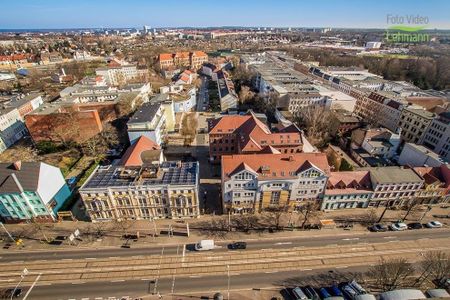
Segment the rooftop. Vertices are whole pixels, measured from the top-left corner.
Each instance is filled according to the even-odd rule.
[[[393,166],[385,167],[368,168],[374,181],[380,184],[408,183],[412,182],[415,183],[419,183],[423,181],[413,170],[401,167]]]
[[[165,161],[158,165],[152,164],[145,164],[141,166],[131,166],[129,167],[116,165],[110,165],[102,167],[98,167],[80,190],[98,189],[117,188],[122,187],[122,188],[138,186],[169,185],[196,185],[198,177],[198,162],[193,162]]]
[[[159,102],[155,102],[151,101],[153,102],[148,102],[143,104],[139,109],[139,110],[135,112],[128,122],[129,123],[138,123],[151,122],[155,116],[161,105],[161,103]]]

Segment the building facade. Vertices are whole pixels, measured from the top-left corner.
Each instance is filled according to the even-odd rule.
[[[425,110],[426,109],[409,107],[403,110],[398,123],[398,127],[401,128],[401,134],[402,140],[412,143],[418,144],[422,143],[425,134],[434,117],[434,114]]]
[[[222,197],[224,213],[238,214],[253,213],[273,208],[281,208],[292,211],[297,209],[307,201],[319,202],[323,196],[330,170],[325,153],[296,153],[294,154],[262,154],[228,155],[222,156]]]
[[[423,145],[427,147],[436,153],[450,161],[450,112],[443,112],[433,119],[428,127],[426,132],[422,140]]]
[[[118,165],[111,165],[97,168],[81,188],[80,193],[88,214],[93,222],[117,219],[145,219],[168,218],[191,218],[200,216],[198,195],[199,179],[199,167],[197,162],[184,163],[180,162],[163,162],[159,164],[144,164],[140,166],[127,167]]]
[[[159,145],[163,143],[166,133],[166,119],[163,106],[158,102],[149,102],[143,104],[138,110],[130,119],[127,123],[127,130],[130,143],[132,143],[141,136],[144,136],[152,140]]]
[[[167,53],[163,53],[158,56],[158,60],[160,69],[166,69],[174,66],[177,67],[187,67],[195,70],[201,68],[202,64],[208,61],[208,56],[205,52],[201,51],[196,51],[192,52],[185,52]]]
[[[51,221],[55,220],[57,212],[71,195],[71,193],[59,168],[44,163],[32,162],[18,162],[12,163],[4,163],[0,164],[0,215],[4,222],[9,222],[14,223],[32,220]]]

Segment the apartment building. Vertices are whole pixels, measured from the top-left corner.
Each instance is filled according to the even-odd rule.
[[[398,164],[406,166],[415,167],[427,166],[430,167],[438,167],[444,164],[446,164],[449,162],[447,160],[431,150],[422,145],[411,143],[405,143],[403,148],[399,156],[398,160]]]
[[[448,165],[442,165],[438,167],[414,167],[413,170],[424,180],[424,184],[422,189],[416,192],[416,200],[420,204],[425,204],[430,205],[434,204],[449,203],[450,201],[450,170]]]
[[[388,207],[397,206],[402,206],[406,205],[415,198],[416,193],[421,190],[425,180],[419,176],[414,170],[402,167],[397,167],[393,166],[391,167],[383,167],[369,168],[366,170],[370,171],[372,186],[374,192],[371,198],[370,197],[369,207],[390,206]]]
[[[329,210],[355,208],[364,208],[368,207],[370,199],[373,194],[372,186],[369,171],[346,171],[342,172],[331,172],[328,179],[326,188],[321,205],[321,210]]]
[[[165,162],[157,163],[144,163],[139,166],[129,166],[115,165],[101,166],[96,169],[79,191],[87,212],[93,222],[118,219],[142,219],[171,218],[191,218],[200,216],[198,193],[199,181],[199,167],[197,162]]]
[[[142,136],[144,136],[150,139],[160,146],[163,143],[166,132],[166,119],[163,107],[160,102],[149,102],[143,104],[134,114],[127,123],[127,130],[130,143],[132,143],[137,139]]]
[[[323,196],[330,170],[325,153],[310,153],[276,154],[268,153],[262,154],[226,155],[222,156],[222,196],[224,213],[240,214],[260,212],[266,209],[275,208],[286,208],[291,211],[295,210],[307,201],[319,201]]]
[[[12,163],[0,163],[0,216],[3,222],[14,223],[33,220],[50,221],[54,221],[58,211],[69,197],[71,193],[59,168],[40,162],[23,162],[19,161]]]
[[[252,111],[245,115],[226,115],[216,119],[212,119],[208,120],[209,136],[210,145],[209,150],[211,162],[216,163],[220,162],[221,156],[229,154],[238,154],[266,152],[273,153],[299,153],[303,151],[303,146],[305,143],[302,133],[294,124],[273,132],[269,129],[267,125],[260,121]]]
[[[186,67],[195,70],[199,69],[202,65],[204,63],[208,61],[208,56],[205,52],[201,51],[194,51],[192,52],[185,52],[167,53],[163,53],[158,56],[158,60],[160,69],[166,69],[174,66],[177,67]]]
[[[446,111],[439,114],[432,120],[425,133],[422,140],[423,145],[427,147],[433,151],[446,159],[450,162],[450,112]]]
[[[98,76],[103,76],[108,84],[114,86],[123,85],[127,83],[131,80],[139,78],[139,73],[136,65],[130,64],[122,64],[124,65],[112,66],[104,67],[96,69],[95,71]]]
[[[227,75],[224,71],[221,70],[217,72],[217,86],[219,94],[220,104],[221,111],[225,112],[231,109],[236,109],[238,105],[239,100],[238,96],[235,91],[233,82],[229,79]]]
[[[18,141],[24,136],[28,134],[28,132],[24,122],[24,117],[36,109],[43,104],[43,100],[40,94],[32,94],[28,95],[15,95],[11,97],[9,96],[1,103],[0,112],[0,153],[2,152]]]
[[[426,132],[434,117],[434,114],[425,110],[426,109],[415,107],[406,107],[402,112],[398,123],[398,127],[401,128],[401,136],[404,141],[418,144],[422,143],[424,137]]]

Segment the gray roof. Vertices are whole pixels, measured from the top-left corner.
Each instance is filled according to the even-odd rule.
[[[132,167],[117,166],[112,165],[105,167],[99,167],[80,190],[115,188],[125,188],[135,186],[169,185],[196,185],[198,174],[197,170],[199,166],[197,162],[173,162],[164,161],[159,166],[153,165],[147,165]],[[150,177],[140,178],[143,173],[149,170],[155,171],[155,168],[159,168],[158,175],[157,177]],[[122,176],[122,174],[127,174],[126,176]]]
[[[384,184],[395,183],[408,183],[412,182],[419,183],[424,181],[411,169],[407,169],[402,167],[391,166],[385,167],[369,168],[372,178],[378,183]]]
[[[419,290],[411,289],[398,289],[400,290],[395,290],[381,293],[379,296],[379,300],[401,300],[420,299],[426,299],[425,295]]]
[[[147,102],[142,105],[129,120],[128,123],[137,123],[150,122],[155,116],[161,104],[158,102]]]
[[[18,193],[22,192],[20,185],[24,191],[36,191],[38,186],[39,176],[41,164],[40,162],[22,162],[20,170],[15,170],[13,163],[0,163],[0,193]]]

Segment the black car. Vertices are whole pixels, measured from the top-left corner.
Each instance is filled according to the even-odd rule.
[[[246,249],[247,245],[247,243],[245,242],[235,242],[228,245],[229,250],[230,249],[233,250]]]
[[[423,227],[423,225],[422,224],[418,222],[413,222],[415,223],[410,223],[406,226],[408,226],[408,229],[422,229]]]
[[[388,227],[386,225],[380,224],[375,224],[371,226],[368,229],[373,232],[384,232],[388,231]]]
[[[11,289],[13,288],[6,290],[5,295],[7,295],[9,299],[11,296],[15,298],[20,297],[22,294],[22,290],[21,288]]]

